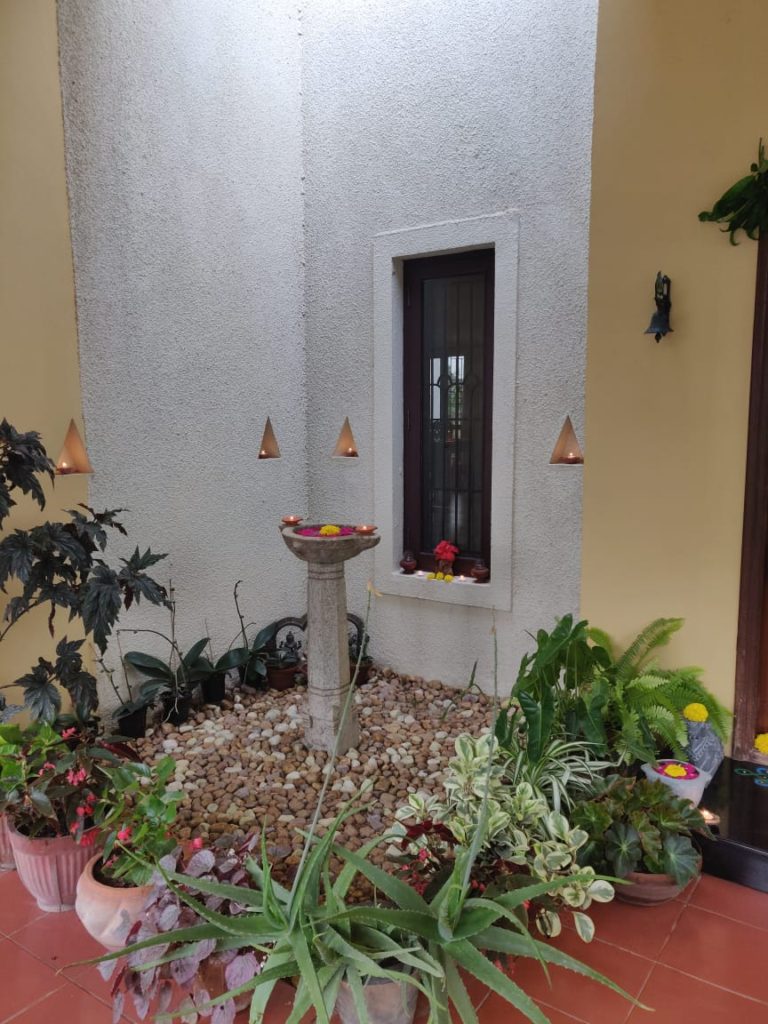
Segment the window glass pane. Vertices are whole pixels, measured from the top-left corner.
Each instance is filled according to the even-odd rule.
[[[422,541],[426,549],[431,549],[442,539],[454,540],[463,555],[482,555],[482,495],[484,447],[483,408],[485,279],[483,274],[466,274],[461,276],[426,279],[423,284],[422,305],[423,370],[422,423]]]

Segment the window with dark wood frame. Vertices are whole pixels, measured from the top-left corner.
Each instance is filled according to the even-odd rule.
[[[440,540],[449,540],[460,549],[454,568],[456,573],[467,575],[479,558],[490,566],[494,270],[494,250],[486,249],[443,256],[406,260],[404,271],[404,549],[414,552],[421,569],[433,569],[433,549]]]

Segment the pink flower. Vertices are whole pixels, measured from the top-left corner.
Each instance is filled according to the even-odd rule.
[[[84,833],[80,840],[80,845],[85,847],[89,847],[94,845],[95,841],[95,836],[91,833]]]
[[[43,775],[48,771],[56,772],[56,765],[50,762],[46,761],[38,773],[39,777]]]
[[[122,842],[126,842],[130,840],[132,834],[132,830],[131,826],[126,826],[117,832],[117,839]]]
[[[418,857],[419,861],[423,862],[427,860],[429,856],[428,852],[426,848],[421,848],[418,853]]]
[[[204,843],[202,837],[195,837],[191,842],[190,846],[192,850],[197,851],[203,848]]]
[[[65,740],[69,739],[77,735],[77,731],[76,727],[70,727],[61,732],[61,739]]]
[[[87,771],[83,768],[78,769],[70,769],[67,773],[67,780],[72,786],[77,786],[83,783],[87,778]]]
[[[85,816],[86,812],[86,808],[82,806],[78,806],[76,809],[76,814],[80,817],[81,817]]]

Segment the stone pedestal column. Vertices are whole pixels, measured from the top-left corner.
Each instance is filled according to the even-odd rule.
[[[340,729],[342,713],[350,685],[347,615],[344,562],[379,543],[379,536],[351,534],[334,537],[307,536],[297,533],[296,528],[285,524],[281,530],[284,541],[297,558],[307,562],[308,576],[308,718],[305,730],[306,743],[312,748],[332,751],[336,736]],[[359,729],[355,709],[352,704],[339,739],[339,754],[358,744]]]
[[[332,751],[350,684],[350,679],[344,561],[333,564],[310,563],[308,565],[308,654],[309,672],[307,740],[312,748]],[[339,744],[340,753],[357,744],[359,732],[355,709],[351,706]]]

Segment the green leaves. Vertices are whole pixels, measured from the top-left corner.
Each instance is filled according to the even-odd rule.
[[[664,872],[672,876],[678,885],[685,885],[698,874],[701,862],[699,854],[693,847],[689,839],[683,836],[671,834],[664,837],[661,864]]]
[[[720,222],[725,224],[723,230],[729,233],[731,244],[736,244],[735,234],[742,229],[750,239],[756,240],[760,232],[768,229],[768,161],[765,157],[765,150],[761,139],[759,143],[757,163],[753,163],[750,168],[751,173],[735,183],[717,200],[710,211],[703,211],[698,215],[700,221]]]
[[[32,431],[24,433],[18,431],[4,418],[0,423],[0,526],[16,503],[10,494],[14,489],[29,495],[41,509],[45,507],[45,496],[39,476],[47,476],[53,482],[54,474],[54,464],[49,458],[38,432]]]
[[[624,877],[630,872],[635,870],[639,867],[642,857],[642,851],[639,834],[634,827],[618,820],[607,832],[605,842],[606,857],[618,877]]]

